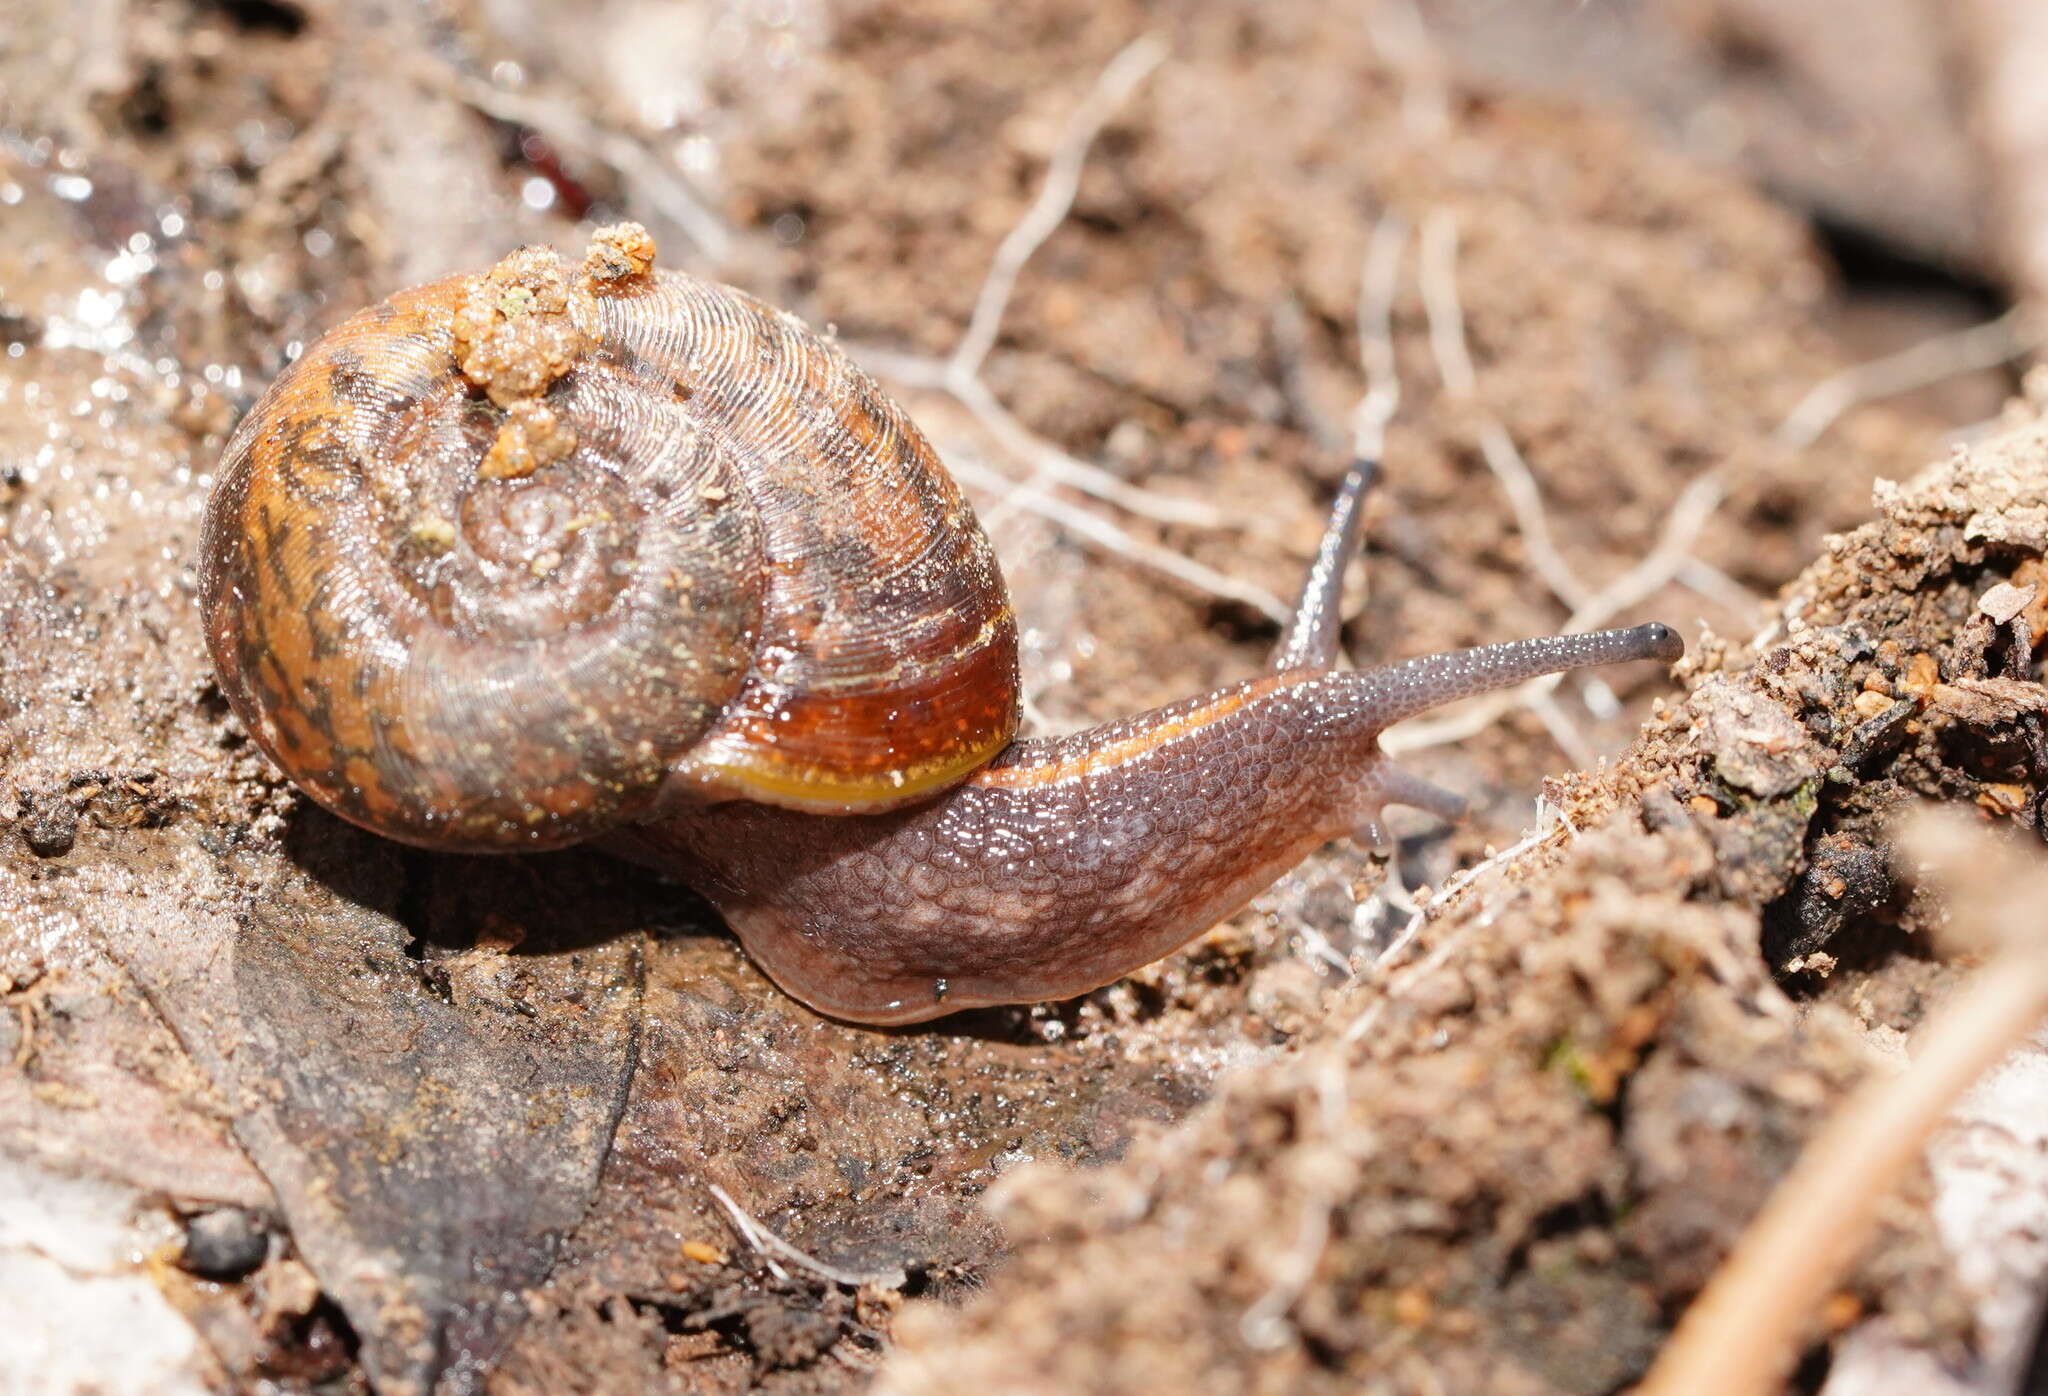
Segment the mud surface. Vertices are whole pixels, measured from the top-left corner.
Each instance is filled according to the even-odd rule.
[[[1611,116],[1479,89],[1377,25],[1309,3],[1190,7],[1155,18],[1167,57],[1114,113],[1083,167],[1073,209],[1023,271],[981,381],[1028,430],[1159,498],[1214,506],[1224,527],[1166,524],[1071,493],[1066,504],[1271,594],[1293,590],[1348,452],[1363,260],[1375,226],[1407,230],[1390,314],[1401,389],[1350,647],[1361,663],[1550,630],[1649,554],[1685,488],[1710,470],[1726,494],[1688,549],[1699,562],[1611,617],[1677,623],[1695,647],[1679,688],[1649,669],[1563,686],[1548,721],[1527,710],[1405,759],[1476,801],[1469,826],[1402,825],[1406,877],[1433,885],[1519,835],[1539,790],[1570,820],[1452,901],[1393,962],[1385,865],[1332,847],[1185,953],[1085,999],[878,1033],[817,1019],[762,980],[688,889],[586,852],[496,860],[423,855],[358,834],[283,787],[228,714],[205,663],[193,595],[197,522],[224,435],[276,369],[325,326],[383,293],[623,214],[646,221],[670,262],[725,276],[829,326],[870,360],[969,481],[1016,592],[1035,726],[1069,729],[1255,673],[1277,632],[1257,608],[1196,591],[976,483],[1035,464],[908,360],[952,351],[999,243],[1029,207],[1067,118],[1144,17],[1122,5],[639,5],[451,7],[101,0],[88,46],[72,6],[26,4],[0,63],[0,999],[0,1151],[40,1171],[100,1179],[169,1224],[234,1207],[263,1242],[244,1279],[204,1279],[153,1251],[150,1285],[201,1337],[182,1389],[808,1391],[985,1387],[1307,1389],[1378,1376],[1397,1389],[1606,1391],[1633,1377],[1826,1106],[1866,1067],[1858,1031],[1909,1028],[1942,980],[1880,847],[1886,812],[1922,794],[2033,822],[2043,773],[2028,609],[1997,620],[1978,601],[2042,553],[2043,447],[2028,434],[1899,494],[1869,526],[1872,481],[1918,471],[1945,423],[1909,410],[1858,408],[1803,450],[1773,435],[1808,389],[1844,363],[1832,279],[1799,218]],[[1968,1316],[1912,1203],[1846,1301],[1945,1355],[1968,1352]],[[1485,457],[1492,429],[1527,457],[1565,573],[1547,582]],[[1474,384],[1443,386],[1445,280],[1460,300]],[[712,1189],[848,1281],[753,1247]],[[1629,749],[1608,775],[1543,778]]]

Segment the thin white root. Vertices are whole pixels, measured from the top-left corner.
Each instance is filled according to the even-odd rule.
[[[1032,432],[1006,410],[980,380],[946,384],[948,390],[1005,449],[1033,466],[1033,483],[1065,484],[1139,516],[1166,523],[1214,530],[1235,527],[1220,510],[1202,501],[1164,496],[1130,484],[1098,466],[1085,463]]]
[[[2016,308],[1988,322],[1921,341],[1887,356],[1842,370],[1819,382],[1803,396],[1774,432],[1773,441],[1791,451],[1803,450],[1816,443],[1841,416],[1857,405],[1925,387],[1965,373],[1997,367],[2035,351],[2043,342],[2042,327],[2023,308]]]
[[[1372,967],[1374,980],[1387,981],[1387,987],[1347,1028],[1342,1038],[1347,1044],[1360,1040],[1378,1023],[1387,1003],[1398,998],[1445,963],[1462,936],[1452,935],[1436,946],[1425,960],[1396,979],[1390,977],[1414,943],[1423,926],[1489,872],[1511,865],[1570,829],[1568,822],[1559,827],[1541,827],[1540,823],[1516,843],[1451,876],[1439,893],[1413,911],[1407,923],[1380,955]]]
[[[1764,599],[1717,567],[1698,558],[1689,558],[1677,571],[1673,579],[1699,596],[1723,607],[1739,616],[1752,616],[1760,613],[1766,604]]]
[[[1031,474],[1023,483],[956,457],[952,472],[964,482],[990,493],[996,501],[983,517],[991,528],[1015,508],[1044,518],[1110,554],[1169,577],[1204,594],[1246,605],[1283,624],[1290,613],[1282,600],[1259,586],[1232,578],[1168,548],[1140,540],[1114,524],[1052,496],[1047,487],[1061,484],[1156,522],[1211,529],[1244,529],[1248,525],[1203,502],[1172,498],[1138,487],[1055,446],[1031,431],[1003,406],[978,375],[998,337],[1021,268],[1069,215],[1087,155],[1106,122],[1166,56],[1166,45],[1156,35],[1144,35],[1125,47],[1107,65],[1088,96],[1070,118],[1051,158],[1038,196],[999,245],[962,338],[945,360],[891,352],[874,346],[845,346],[875,371],[904,385],[941,391],[953,397],[1005,452],[1030,466]]]
[[[1384,458],[1386,430],[1401,402],[1401,384],[1392,335],[1391,321],[1402,253],[1409,233],[1405,221],[1389,213],[1375,223],[1361,270],[1358,310],[1359,358],[1366,388],[1352,412],[1354,457],[1378,462]]]
[[[1373,45],[1402,80],[1402,130],[1407,137],[1420,143],[1436,140],[1450,127],[1450,86],[1445,59],[1414,0],[1383,0],[1365,10],[1364,28]]]
[[[788,1274],[777,1261],[777,1256],[834,1283],[855,1288],[870,1286],[885,1289],[901,1289],[908,1278],[901,1269],[871,1272],[849,1271],[820,1260],[792,1246],[742,1209],[721,1186],[711,1183],[707,1189],[727,1213],[736,1231],[759,1254],[770,1271],[779,1277],[786,1278]]]
[[[904,387],[942,392],[958,401],[1005,450],[1033,467],[1035,483],[1063,484],[1140,516],[1164,523],[1219,530],[1244,528],[1207,503],[1156,494],[1075,457],[1033,433],[1006,410],[979,379],[960,384],[949,379],[946,362],[928,356],[904,353],[866,342],[841,340],[839,345],[871,371]]]
[[[1458,231],[1454,215],[1439,208],[1426,217],[1420,230],[1418,278],[1429,326],[1432,352],[1445,387],[1452,394],[1477,403],[1477,379],[1470,355],[1457,279]],[[1561,602],[1575,608],[1585,605],[1590,593],[1555,547],[1538,484],[1508,431],[1489,413],[1478,418],[1477,429],[1482,457],[1506,495],[1533,569]]]
[[[998,246],[966,329],[947,362],[947,379],[954,383],[976,380],[995,341],[1022,267],[1069,215],[1087,156],[1105,124],[1167,55],[1167,46],[1159,36],[1147,33],[1131,41],[1107,63],[1089,94],[1070,116],[1048,165],[1038,196]]]
[[[1060,526],[1113,556],[1165,575],[1199,592],[1250,607],[1284,625],[1291,611],[1278,597],[1257,585],[1236,579],[1170,549],[1138,539],[1099,516],[1068,503],[1028,483],[1019,483],[976,463],[956,456],[950,469],[964,483],[989,492]]]

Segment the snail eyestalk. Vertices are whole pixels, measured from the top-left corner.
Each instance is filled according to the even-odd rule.
[[[1530,679],[1580,668],[1642,660],[1674,661],[1683,655],[1683,642],[1674,631],[1658,622],[1634,627],[1511,641],[1428,656],[1358,673],[1357,704],[1379,729],[1461,699],[1514,686]]]

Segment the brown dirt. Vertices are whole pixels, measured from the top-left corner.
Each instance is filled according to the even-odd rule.
[[[1991,162],[1971,129],[1985,118],[1974,70],[1994,48],[1980,43],[1941,0],[1810,0],[1794,7],[1767,0],[1658,0],[1623,6],[1544,0],[1504,7],[1467,0],[1418,0],[1431,35],[1477,78],[1631,110],[1678,147],[1709,164],[1730,166],[1863,239],[1932,264],[1988,272],[2022,267],[1997,246]]]
[[[1915,798],[2006,802],[2006,783],[2019,790],[2015,838],[2031,842],[2042,769],[2012,708],[2038,713],[2048,697],[2031,677],[2032,621],[2023,666],[1977,603],[1998,582],[2036,575],[2048,536],[2048,431],[2035,423],[1885,496],[1881,519],[1841,539],[1791,587],[1777,636],[1689,662],[1690,696],[1658,717],[1612,774],[1577,778],[1562,808],[1572,824],[1432,917],[1416,968],[1364,984],[1332,1005],[1330,1034],[1275,1068],[1234,1076],[1198,1115],[1099,1174],[1034,1170],[1006,1183],[996,1208],[1018,1245],[987,1296],[960,1313],[924,1310],[905,1320],[886,1390],[1306,1390],[1605,1391],[1639,1375],[1675,1309],[1702,1283],[1819,1112],[1870,1065],[1849,1015],[1821,1005],[1798,1014],[1770,978],[1776,920],[1824,899],[1891,902],[1893,940],[1918,946],[1940,909],[1914,906],[1876,849],[1877,892],[1842,885],[1831,844],[1868,847],[1886,813]],[[1851,1314],[1877,1309],[1918,1342],[1959,1355],[1970,1333],[1969,1305],[1923,1226],[1905,1213],[1876,1241],[1844,1291]],[[1844,975],[1866,1022],[1915,1020],[1930,976],[1925,965],[1893,975],[1890,1011],[1872,1000],[1869,980]],[[1805,955],[1846,949],[1811,917],[1797,928]],[[1863,694],[1904,689],[1900,714],[1864,719]],[[1934,676],[1914,692],[1900,682],[1924,654]]]
[[[417,855],[356,834],[283,789],[226,714],[205,666],[191,595],[196,522],[223,434],[297,342],[383,292],[541,240],[578,245],[570,211],[643,217],[671,259],[709,270],[655,189],[597,158],[587,128],[674,122],[655,145],[689,165],[705,149],[736,249],[722,270],[863,345],[942,354],[959,335],[994,247],[1028,203],[1062,120],[1141,18],[1130,6],[841,3],[826,7],[493,6],[422,19],[411,7],[133,0],[91,54],[61,41],[68,7],[31,5],[0,69],[0,809],[0,1060],[0,1149],[129,1183],[164,1207],[249,1207],[283,1239],[249,1281],[166,1289],[206,1336],[223,1390],[273,1377],[404,1390],[848,1390],[908,1334],[898,1389],[1049,1384],[1280,1389],[1370,1375],[1454,1389],[1607,1390],[1632,1375],[1861,1058],[1846,1015],[1790,1006],[1772,984],[1784,960],[1883,1027],[1911,1023],[1925,962],[1896,959],[1912,905],[1872,864],[1884,812],[1906,792],[2031,804],[2041,773],[2015,719],[1964,681],[2009,678],[1972,598],[2042,540],[1968,536],[1985,480],[1905,495],[1794,589],[1801,634],[1741,651],[1705,633],[1750,634],[1757,615],[1672,588],[1639,609],[1688,629],[1691,691],[1613,774],[1553,788],[1584,833],[1470,892],[1427,930],[1443,965],[1400,987],[1333,974],[1309,947],[1369,952],[1385,929],[1378,863],[1332,848],[1190,951],[1086,999],[882,1033],[821,1021],[773,991],[685,890],[581,852],[502,861]],[[1358,265],[1375,218],[1455,219],[1477,394],[1440,387],[1410,254],[1393,324],[1405,395],[1372,525],[1360,662],[1553,629],[1566,611],[1536,583],[1476,435],[1495,416],[1529,457],[1570,565],[1595,587],[1639,558],[1686,481],[1715,467],[1731,489],[1697,554],[1753,590],[1772,591],[1934,449],[1936,422],[1870,407],[1795,457],[1769,435],[1806,389],[1844,361],[1825,331],[1831,285],[1798,219],[1608,117],[1472,90],[1387,58],[1367,27],[1312,3],[1190,7],[1161,22],[1171,55],[1103,134],[1071,217],[1026,269],[986,379],[1035,431],[1160,493],[1208,500],[1252,525],[1224,533],[1119,524],[1282,594],[1305,561],[1355,398]],[[1044,724],[1078,726],[1253,672],[1274,635],[1262,618],[1091,552],[1027,512],[990,511],[1028,633],[1028,681]],[[1542,776],[1566,763],[1534,717],[1410,760],[1481,806],[1463,831],[1408,826],[1403,860],[1432,884],[1519,829]],[[1939,1261],[1910,1209],[1855,1293],[1945,1345],[1963,1341]],[[708,1184],[799,1245],[854,1271],[907,1270],[907,1299],[769,1271],[732,1230]],[[904,392],[945,453],[1021,472],[953,403]],[[1592,750],[1618,752],[1664,680],[1622,674],[1620,716],[1565,702]],[[508,63],[556,120],[519,130],[456,99]],[[1110,1167],[1022,1175],[996,1226],[985,1193],[1027,1160]],[[1299,1293],[1246,1332],[1243,1319],[1299,1255]],[[2012,479],[2039,493],[2038,455],[2012,450]],[[1863,691],[1909,704],[1874,728]],[[1953,697],[1913,678],[1925,652]]]

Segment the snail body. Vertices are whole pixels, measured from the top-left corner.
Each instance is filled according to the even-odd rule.
[[[1066,739],[1015,741],[1019,696],[1016,625],[989,542],[922,434],[864,373],[794,318],[727,287],[652,267],[652,241],[630,224],[600,232],[580,267],[543,248],[517,251],[486,272],[417,287],[355,316],[309,347],[244,419],[227,446],[205,526],[199,600],[222,691],[264,751],[315,800],[350,821],[421,847],[476,852],[555,848],[587,839],[680,874],[711,899],[771,978],[823,1011],[863,1022],[911,1022],[966,1007],[1082,993],[1174,950],[1333,836],[1377,836],[1378,810],[1395,802],[1455,815],[1458,801],[1398,771],[1376,746],[1390,722],[1455,697],[1580,664],[1677,655],[1677,638],[1660,626],[1492,646],[1365,672],[1337,670],[1336,592],[1357,538],[1363,470],[1348,480],[1270,676]]]

